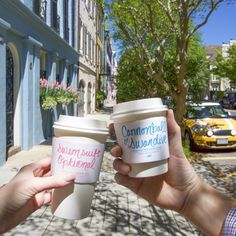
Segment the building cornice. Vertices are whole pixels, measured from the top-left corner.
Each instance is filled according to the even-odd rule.
[[[72,47],[57,33],[41,19],[35,14],[26,6],[20,1],[18,0],[3,0],[5,1],[0,1],[0,5],[2,4],[8,9],[15,13],[16,12],[20,15],[22,19],[25,18],[25,20],[29,20],[38,28],[46,34],[48,34],[55,40],[60,44],[63,44],[63,47],[65,47],[72,52],[78,57],[78,54],[76,50]],[[11,22],[7,22],[7,26],[10,26],[9,30],[10,30],[19,35],[25,38],[29,37],[33,38],[35,37],[30,36],[26,35],[28,34],[21,29],[20,33],[19,30],[14,28],[13,29],[14,25]],[[6,20],[1,19],[3,23]],[[12,16],[12,20],[14,21],[14,19]],[[39,42],[36,38],[35,40]]]

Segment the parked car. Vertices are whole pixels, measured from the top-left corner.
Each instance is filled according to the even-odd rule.
[[[189,144],[190,150],[195,151],[199,149],[236,149],[236,120],[230,117],[229,113],[224,110],[219,103],[206,102],[199,104],[189,104],[187,107],[187,112],[183,120],[184,130],[184,138]]]
[[[236,92],[229,92],[231,93],[226,93],[226,94],[220,102],[220,104],[221,104],[223,108],[232,109],[236,109]]]

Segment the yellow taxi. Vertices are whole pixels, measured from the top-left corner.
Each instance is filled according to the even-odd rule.
[[[199,104],[189,104],[187,107],[187,111],[185,116],[183,120],[184,130],[184,138],[189,144],[191,150],[194,151],[198,149],[231,149],[236,148],[236,120],[230,117],[230,114],[223,109],[219,103],[207,102]]]

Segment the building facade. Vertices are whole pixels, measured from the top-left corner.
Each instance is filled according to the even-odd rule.
[[[80,99],[78,109],[78,116],[85,116],[94,112],[95,111],[96,89],[96,67],[97,69],[96,62],[96,44],[97,40],[96,35],[96,26],[97,6],[95,0],[80,0],[78,8],[79,9],[78,20],[78,39],[79,61],[79,82],[78,87],[79,85]]]
[[[52,124],[59,114],[63,114],[78,115],[77,105],[73,105],[69,107],[63,105],[47,112],[43,111],[40,106],[40,78],[44,78],[53,86],[56,82],[64,86],[69,86],[75,89],[78,87],[78,31],[77,14],[78,16],[77,0],[5,0],[0,2],[0,86],[1,90],[0,97],[0,116],[2,128],[0,135],[0,165],[4,164],[8,155],[15,149],[26,150],[39,143],[52,134]],[[92,82],[90,86],[95,86]]]
[[[100,75],[101,83],[101,91],[103,91],[106,95],[106,100],[104,101],[104,105],[107,106],[114,104],[116,100],[116,78],[117,70],[116,53],[113,47],[112,38],[110,34],[109,30],[105,30],[104,33],[104,38],[103,40],[104,44],[103,49],[104,47],[103,54],[101,64],[101,77]]]
[[[217,55],[217,53],[222,53],[223,58],[227,58],[228,54],[228,50],[231,46],[236,44],[236,40],[230,40],[229,43],[222,43],[222,45],[210,45],[205,47],[205,51],[207,56],[207,58],[210,62],[210,70],[213,72],[215,59]],[[230,82],[228,78],[220,78],[217,76],[212,72],[209,84],[209,90],[210,98],[211,100],[213,96],[216,92],[217,91],[229,91],[232,89],[230,85]]]

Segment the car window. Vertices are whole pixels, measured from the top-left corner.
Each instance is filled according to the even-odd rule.
[[[225,112],[221,107],[222,106],[195,106],[188,108],[187,115],[186,113],[186,118],[191,119],[195,119],[212,118],[226,118],[228,117],[228,113]]]
[[[231,99],[235,99],[236,95],[235,93],[230,93],[229,95],[228,93],[228,98]]]

